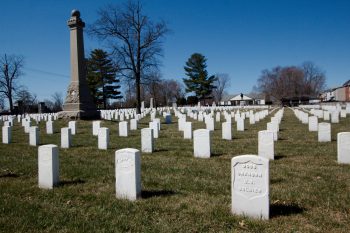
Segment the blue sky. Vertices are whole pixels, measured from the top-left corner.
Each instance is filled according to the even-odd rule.
[[[163,77],[181,80],[184,76],[183,66],[192,53],[199,52],[206,56],[209,74],[228,73],[231,78],[231,86],[228,90],[229,93],[249,93],[263,70],[279,65],[299,65],[305,61],[312,61],[326,72],[328,88],[341,85],[350,78],[350,1],[336,0],[222,0],[215,1],[208,0],[144,0],[145,11],[153,20],[164,19],[172,32],[167,35],[164,45],[164,55],[161,70]],[[124,1],[42,0],[1,0],[0,27],[0,56],[5,53],[25,56],[25,74],[19,82],[24,85],[41,100],[48,98],[55,92],[61,92],[64,96],[70,79],[69,48],[69,30],[66,23],[72,9],[79,9],[83,20],[89,25],[97,19],[97,10],[110,3],[116,3]],[[86,55],[91,50],[102,46],[97,40],[85,34],[85,47]]]

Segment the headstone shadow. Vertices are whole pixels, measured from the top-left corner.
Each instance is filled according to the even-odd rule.
[[[0,178],[18,178],[19,176],[20,175],[10,172],[8,172],[4,174],[0,174]]]
[[[270,218],[278,217],[279,216],[289,216],[291,215],[303,213],[306,209],[303,207],[298,206],[300,205],[294,204],[274,203],[270,205]]]
[[[83,184],[87,182],[84,180],[78,179],[74,179],[72,180],[65,180],[59,181],[58,187],[59,185],[59,187],[62,186],[68,186],[72,185]]]
[[[211,157],[219,157],[223,155],[223,153],[211,153]]]
[[[166,152],[170,150],[167,149],[155,149],[154,152]]]
[[[171,190],[144,190],[141,192],[141,196],[144,200],[145,199],[156,197],[162,197],[176,195],[177,193]]]
[[[274,156],[274,160],[278,160],[283,159],[286,157],[285,155],[277,154]]]

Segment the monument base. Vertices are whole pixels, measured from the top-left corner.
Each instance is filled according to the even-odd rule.
[[[100,113],[97,111],[85,111],[80,110],[76,111],[62,111],[58,113],[58,118],[61,119],[76,119],[89,120],[93,120],[100,119]]]

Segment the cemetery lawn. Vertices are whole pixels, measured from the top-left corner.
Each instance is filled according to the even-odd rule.
[[[192,140],[184,140],[181,132],[177,131],[177,121],[170,125],[161,124],[160,138],[155,141],[156,151],[152,154],[142,154],[142,198],[134,202],[115,199],[114,151],[123,148],[140,148],[140,129],[148,126],[149,117],[141,120],[138,125],[139,129],[126,138],[118,137],[117,122],[103,121],[101,126],[110,128],[111,140],[110,147],[107,151],[97,150],[97,137],[92,136],[92,121],[77,121],[77,132],[72,141],[73,147],[69,149],[59,149],[60,171],[60,185],[52,190],[39,189],[37,183],[37,147],[28,146],[29,137],[16,120],[13,132],[13,143],[9,145],[0,144],[0,232],[199,232],[350,232],[350,165],[337,165],[337,157],[336,133],[350,130],[350,117],[340,119],[340,124],[332,124],[332,142],[324,143],[317,143],[317,132],[308,132],[308,127],[299,122],[290,109],[286,109],[280,127],[280,140],[275,143],[275,160],[270,162],[270,220],[264,221],[254,220],[231,214],[231,157],[244,154],[257,154],[258,131],[266,129],[266,124],[270,119],[270,115],[254,125],[249,125],[249,120],[245,121],[247,131],[237,133],[235,122],[233,126],[233,141],[221,140],[221,130],[215,130],[212,136],[212,157],[208,159],[195,159],[193,155]],[[59,120],[54,123],[55,135],[46,135],[44,122],[40,122],[40,136],[41,144],[60,144],[59,128],[68,126],[68,121]],[[204,128],[204,123],[198,122],[193,124],[193,129]]]

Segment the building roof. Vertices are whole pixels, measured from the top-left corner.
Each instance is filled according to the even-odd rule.
[[[348,81],[343,84],[343,87],[350,86],[350,78]]]
[[[230,101],[234,101],[247,100],[253,100],[253,99],[245,95],[244,94],[242,99],[241,94],[240,94],[238,95],[237,95],[230,99]]]

